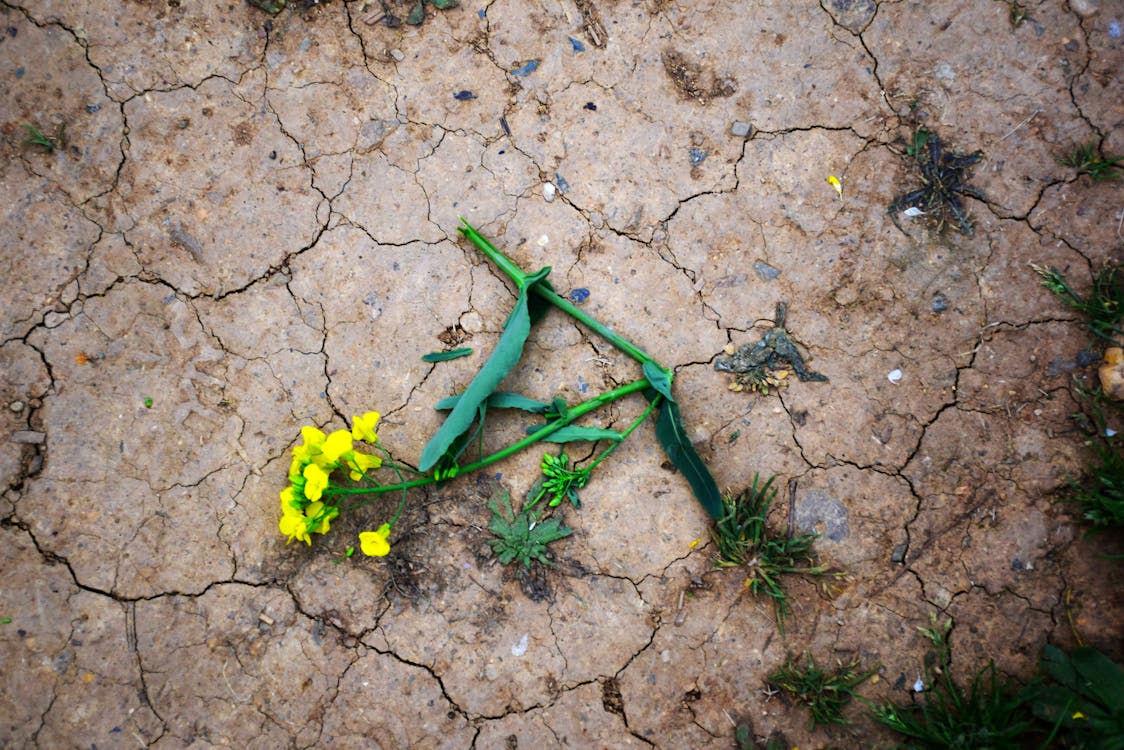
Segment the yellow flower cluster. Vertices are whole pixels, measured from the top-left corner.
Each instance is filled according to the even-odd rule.
[[[381,465],[381,458],[354,451],[353,443],[357,439],[374,445],[378,438],[375,430],[380,414],[373,411],[354,417],[351,430],[338,430],[328,434],[312,426],[303,427],[301,431],[303,443],[293,448],[293,458],[289,471],[289,485],[280,494],[282,516],[278,527],[291,543],[294,539],[311,544],[310,533],[326,534],[329,530],[331,521],[339,515],[339,507],[329,499],[325,503],[324,493],[330,486],[330,476],[335,469],[344,468],[353,482],[362,479],[368,471]]]

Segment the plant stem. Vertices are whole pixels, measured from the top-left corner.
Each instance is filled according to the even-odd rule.
[[[646,420],[662,400],[662,396],[657,394],[652,400],[644,411],[621,435],[621,439],[615,442],[606,449],[603,453],[598,456],[586,467],[586,471],[590,472],[606,458],[619,446],[623,443],[626,438]]]
[[[569,409],[565,418],[550,423],[524,438],[498,451],[475,462],[458,468],[457,474],[467,473],[488,466],[540,441],[584,415],[629,394],[642,391],[650,387],[649,380],[641,378],[587,400]],[[443,481],[431,476],[427,476],[396,484],[357,488],[336,488],[330,487],[324,491],[324,496],[337,495],[355,495],[364,494],[377,495],[387,492],[405,490],[434,484]],[[626,431],[625,437],[653,410],[650,404],[643,417]],[[359,508],[368,501],[364,501],[350,509]]]
[[[640,363],[651,362],[658,364],[651,356],[555,292],[545,284],[538,284],[531,289],[533,293],[564,311]],[[497,249],[463,218],[459,231],[511,278],[521,291],[524,287],[527,274],[514,262]]]

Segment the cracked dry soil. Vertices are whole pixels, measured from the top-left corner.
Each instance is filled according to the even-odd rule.
[[[1073,145],[1102,139],[1105,153],[1124,153],[1119,2],[1026,1],[1029,20],[1012,29],[1006,1],[672,2],[668,0],[489,0],[434,14],[420,27],[386,28],[374,2],[297,3],[274,18],[244,3],[0,1],[4,242],[0,326],[0,537],[1,746],[8,747],[731,748],[735,721],[750,721],[758,738],[780,729],[799,748],[881,746],[891,740],[854,706],[853,726],[809,733],[804,713],[761,690],[788,650],[883,665],[864,696],[904,701],[921,667],[930,613],[953,617],[953,669],[967,676],[992,657],[1006,674],[1027,678],[1044,643],[1071,648],[1078,636],[1120,660],[1123,606],[1114,538],[1083,539],[1071,512],[1050,500],[1083,459],[1073,382],[1091,377],[1096,347],[1027,266],[1054,265],[1087,290],[1091,270],[1122,256],[1120,184],[1090,182],[1054,160]],[[555,544],[558,567],[523,585],[486,554],[488,478],[466,477],[412,496],[389,558],[338,560],[366,519],[343,517],[311,548],[285,545],[277,530],[277,498],[300,425],[341,426],[352,413],[383,411],[382,441],[409,463],[439,423],[431,405],[465,385],[497,337],[514,296],[502,277],[455,234],[462,214],[527,269],[551,264],[558,290],[589,289],[588,310],[674,367],[690,436],[724,489],[745,488],[755,472],[779,474],[775,524],[820,532],[819,553],[850,576],[830,594],[796,580],[785,636],[736,571],[715,571],[705,515],[664,460],[650,428],[639,430],[595,477],[567,521],[577,533]],[[903,218],[908,237],[893,226],[885,207],[916,178],[903,151],[914,117],[961,151],[983,150],[971,181],[989,200],[966,200],[976,231],[969,237]],[[570,401],[636,377],[628,360],[555,314],[535,330],[511,389]],[[789,302],[788,329],[829,383],[798,383],[766,396],[732,392],[713,364],[725,347],[759,339],[780,300]],[[537,477],[536,454],[503,463],[498,481],[519,497]],[[25,123],[66,137],[55,153],[23,144]],[[428,366],[419,355],[454,344],[475,347],[475,357]],[[599,424],[626,426],[640,405],[623,403]]]

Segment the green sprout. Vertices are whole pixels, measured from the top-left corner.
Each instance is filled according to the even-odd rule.
[[[1059,271],[1032,263],[1031,267],[1042,279],[1041,284],[1055,294],[1062,303],[1085,316],[1089,330],[1097,337],[1112,342],[1116,336],[1124,336],[1124,330],[1119,325],[1124,318],[1124,275],[1118,275],[1119,265],[1106,266],[1094,276],[1091,294],[1086,297],[1079,294],[1071,287]]]
[[[789,611],[786,593],[781,582],[781,575],[791,574],[818,577],[842,578],[844,573],[815,563],[815,555],[812,546],[818,535],[807,533],[797,535],[774,536],[770,534],[767,525],[768,512],[777,491],[772,486],[775,477],[771,477],[763,485],[759,485],[759,477],[755,474],[751,487],[737,496],[723,498],[725,514],[715,521],[711,534],[717,546],[717,564],[721,567],[744,566],[747,570],[747,586],[753,594],[763,592],[773,599],[779,629],[784,633],[784,621]]]
[[[553,565],[546,555],[548,544],[571,534],[573,530],[564,526],[561,517],[544,518],[530,508],[525,508],[516,514],[512,508],[510,494],[499,490],[488,504],[493,516],[487,527],[497,538],[489,542],[500,563],[507,564],[517,561],[529,570],[533,559],[547,566]]]
[[[926,659],[925,676],[914,689],[925,696],[923,701],[904,706],[889,704],[874,707],[874,719],[913,740],[904,747],[926,750],[972,750],[976,749],[1013,750],[1028,747],[1028,735],[1033,729],[1028,703],[1037,691],[1036,682],[1022,688],[999,678],[993,660],[979,670],[966,690],[957,683],[950,672],[951,650],[949,639],[953,620],[947,619],[942,625],[935,614],[930,616],[931,628],[918,628],[934,645],[936,658]]]
[[[23,127],[27,132],[29,136],[23,143],[30,145],[39,146],[45,149],[48,153],[52,153],[65,146],[65,123],[61,123],[54,136],[48,136],[44,134],[35,127],[29,124],[24,124]]]
[[[1124,156],[1108,157],[1103,155],[1098,144],[1094,140],[1087,143],[1076,146],[1072,152],[1057,159],[1060,164],[1076,169],[1079,175],[1087,174],[1095,181],[1113,180],[1119,178],[1124,167],[1121,163],[1124,159]]]
[[[1026,12],[1025,5],[1017,0],[1010,0],[1009,5],[1009,18],[1012,28],[1016,28],[1025,21],[1032,21],[1036,20]]]
[[[877,664],[865,671],[859,669],[860,660],[857,658],[847,663],[838,660],[835,668],[829,671],[822,670],[816,664],[810,652],[806,654],[806,666],[800,668],[789,651],[784,666],[767,676],[769,683],[809,708],[810,716],[810,726],[833,724],[850,724],[842,715],[842,710],[855,696],[854,689],[875,674],[879,668]]]

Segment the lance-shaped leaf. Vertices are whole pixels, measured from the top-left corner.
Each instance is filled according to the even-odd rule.
[[[440,428],[423,448],[418,469],[425,472],[432,468],[459,436],[469,430],[481,406],[496,390],[521,357],[526,339],[530,331],[531,319],[528,300],[532,288],[546,277],[551,268],[547,267],[534,274],[528,275],[515,306],[504,326],[504,331],[491,355],[465,391]]]
[[[586,441],[611,440],[617,442],[623,440],[623,435],[617,431],[601,428],[572,425],[567,425],[543,438],[543,442],[562,443]],[[528,427],[527,432],[532,433],[541,429],[544,425],[539,424]]]
[[[433,352],[424,355],[420,358],[425,362],[430,363],[435,363],[447,361],[467,356],[473,353],[473,348],[458,348],[454,350]]]
[[[643,373],[646,378],[654,389],[666,399],[666,401],[674,403],[675,400],[671,392],[671,380],[669,372],[654,361],[649,359],[644,361],[642,367]]]
[[[683,426],[677,403],[666,399],[660,404],[659,413],[655,428],[657,437],[661,443],[669,459],[684,475],[701,505],[712,518],[719,519],[724,515],[723,503],[717,484],[690,441]]]
[[[486,403],[489,408],[512,408],[538,414],[544,413],[552,408],[552,404],[535,400],[515,393],[498,391],[489,396]],[[440,400],[435,406],[435,410],[449,410],[454,408],[463,396],[459,394]]]

